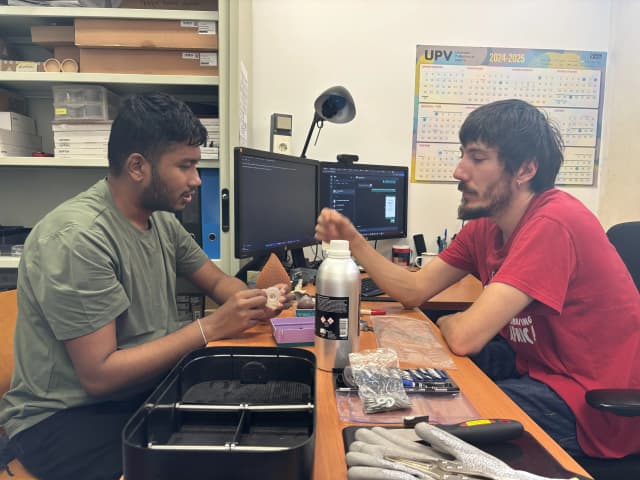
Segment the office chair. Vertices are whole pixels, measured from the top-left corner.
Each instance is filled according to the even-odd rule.
[[[611,227],[607,232],[607,236],[609,240],[615,247],[630,273],[639,291],[640,291],[640,221],[635,221],[617,224]]]
[[[640,453],[619,459],[600,459],[589,457],[576,457],[575,460],[596,480],[635,480],[640,478]],[[622,416],[640,416],[640,389],[599,389],[588,391],[585,396],[587,403],[594,408]]]
[[[631,274],[636,286],[640,292],[640,221],[623,223],[612,226],[607,232],[607,236],[616,249]],[[640,416],[640,389],[600,389],[587,392],[585,396],[587,402],[591,407],[623,416]],[[598,459],[587,457],[575,458],[596,480],[630,480],[640,478],[640,453],[619,459]]]
[[[12,372],[14,367],[13,348],[13,337],[15,328],[17,313],[17,293],[15,289],[10,291],[0,292],[0,398],[9,389]],[[8,464],[13,476],[9,475],[8,471],[0,468],[0,480],[36,480],[16,458]]]

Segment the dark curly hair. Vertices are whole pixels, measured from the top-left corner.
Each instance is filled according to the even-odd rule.
[[[476,109],[466,118],[459,132],[459,139],[463,146],[473,142],[481,142],[490,147],[497,149],[500,161],[504,164],[507,172],[514,175],[524,162],[532,159],[537,165],[537,172],[531,181],[531,187],[534,192],[540,192],[553,187],[563,159],[563,142],[557,127],[551,123],[546,115],[534,106],[524,101],[516,99],[508,99],[487,104]]]
[[[200,121],[185,103],[169,95],[160,93],[130,95],[122,100],[118,114],[112,125],[108,145],[109,171],[116,176],[120,175],[127,158],[133,153],[140,153],[152,163],[156,162],[159,156],[174,145],[185,143],[192,146],[205,144],[207,139],[207,132]]]

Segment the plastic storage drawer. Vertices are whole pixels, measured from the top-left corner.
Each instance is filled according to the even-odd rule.
[[[123,431],[124,473],[125,480],[174,480],[179,478],[200,479],[250,480],[308,479],[312,477],[316,421],[315,398],[315,357],[311,352],[293,348],[261,347],[209,347],[192,352],[183,358],[127,423]]]
[[[96,85],[59,85],[52,87],[55,116],[55,121],[75,122],[90,121],[100,121],[113,120],[117,114],[120,100],[119,96],[108,90],[104,87]]]

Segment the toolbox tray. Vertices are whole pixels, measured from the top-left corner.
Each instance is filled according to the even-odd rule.
[[[301,349],[269,347],[208,347],[189,353],[176,365],[127,423],[123,430],[124,477],[128,480],[174,480],[178,478],[203,479],[309,479],[312,475],[316,423],[315,360],[313,353]]]

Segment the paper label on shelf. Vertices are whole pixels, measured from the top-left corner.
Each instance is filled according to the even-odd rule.
[[[209,66],[213,67],[218,65],[218,59],[217,52],[204,52],[200,54],[200,66]]]
[[[216,22],[214,21],[199,21],[198,24],[198,34],[207,35],[215,35],[217,32]]]
[[[186,60],[198,60],[199,58],[199,54],[196,52],[182,52],[182,58]]]
[[[16,72],[37,72],[39,69],[39,63],[37,62],[25,61],[21,61],[16,64]]]
[[[67,113],[67,108],[65,107],[56,107],[55,110],[55,115],[59,116],[68,114]]]
[[[180,22],[180,26],[184,28],[195,28],[198,26],[198,22],[197,22],[193,20],[181,20]]]
[[[218,147],[201,147],[201,159],[216,160],[218,159],[219,155],[219,151]]]

